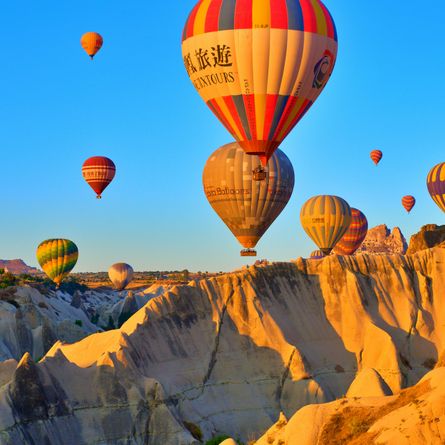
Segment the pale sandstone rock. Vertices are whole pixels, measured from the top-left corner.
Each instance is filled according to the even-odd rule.
[[[316,262],[299,259],[293,264],[286,263],[245,270],[177,287],[150,301],[118,330],[94,334],[74,344],[55,343],[42,362],[16,372],[11,383],[0,390],[0,438],[8,445],[13,443],[64,445],[89,443],[104,444],[187,445],[195,442],[183,425],[184,421],[198,425],[206,440],[217,434],[227,434],[245,441],[254,434],[262,433],[274,423],[282,412],[288,418],[305,405],[332,401],[345,395],[359,372],[367,368],[375,369],[395,395],[404,387],[417,383],[445,348],[445,298],[445,249],[436,248],[410,256],[361,255],[353,257],[332,256]],[[335,409],[336,402],[332,405],[314,405],[306,407],[296,415],[313,419],[306,427],[312,441],[324,419],[324,410]],[[40,401],[39,416],[31,418],[20,408],[27,399]],[[9,395],[24,373],[33,384],[29,395],[26,385],[13,400]],[[379,399],[366,398],[366,405],[383,403]]]
[[[393,395],[391,390],[378,372],[370,368],[363,368],[357,375],[355,379],[349,388],[346,397],[350,398],[357,397],[376,397]]]

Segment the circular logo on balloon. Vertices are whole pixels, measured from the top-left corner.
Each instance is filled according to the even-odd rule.
[[[313,88],[319,89],[323,88],[328,80],[333,67],[334,55],[328,50],[326,50],[323,55],[323,56],[318,62],[315,66],[314,71],[314,75]]]

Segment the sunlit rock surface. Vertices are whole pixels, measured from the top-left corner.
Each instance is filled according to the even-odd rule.
[[[399,254],[405,254],[407,251],[408,245],[406,240],[399,227],[395,227],[392,231],[385,225],[380,225],[373,228],[370,228],[366,237],[361,247],[358,249],[357,254],[361,253],[374,254],[384,254],[388,255]]]
[[[348,398],[322,405],[312,405],[303,408],[294,415],[289,422],[282,416],[277,423],[266,432],[254,445],[357,445],[361,444],[402,445],[442,445],[445,441],[445,368],[439,368],[430,372],[416,385],[395,396],[385,397]]]
[[[416,384],[436,363],[439,356],[445,349],[445,249],[439,247],[410,256],[360,255],[351,258],[332,256],[319,261],[305,260],[248,269],[172,289],[151,300],[119,329],[94,334],[74,344],[56,343],[40,363],[34,363],[29,355],[24,356],[10,381],[0,391],[0,439],[2,444],[157,444],[197,444],[183,422],[198,426],[206,440],[220,433],[244,440],[263,434],[283,414],[283,422],[305,405],[329,402],[345,396],[351,388],[356,398],[367,388],[360,379],[370,371],[373,389],[398,394],[402,388]],[[316,421],[311,412],[308,417],[321,425],[325,420],[324,414]],[[37,408],[30,413],[29,404]]]

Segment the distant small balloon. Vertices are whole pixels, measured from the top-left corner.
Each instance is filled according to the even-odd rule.
[[[402,199],[402,205],[409,214],[414,207],[416,203],[416,200],[414,196],[408,195],[409,196],[404,196]]]
[[[132,267],[125,263],[116,263],[111,266],[108,272],[109,277],[113,284],[116,289],[120,291],[126,288],[130,283],[133,279],[134,272]]]
[[[351,207],[352,216],[352,220],[350,226],[345,234],[335,247],[334,252],[339,255],[353,255],[360,247],[365,239],[368,232],[368,222],[366,216],[359,210]]]
[[[302,207],[300,216],[301,224],[308,235],[325,255],[329,255],[332,250],[344,235],[348,229],[351,223],[352,217],[351,209],[346,201],[340,197],[327,195],[316,196],[308,200]]]
[[[427,186],[430,194],[432,198],[441,210],[445,212],[445,161],[433,167],[429,173],[427,179]]]
[[[81,38],[81,45],[90,57],[92,60],[96,54],[101,48],[103,44],[103,39],[101,35],[95,32],[86,32]]]
[[[325,257],[325,254],[320,250],[316,250],[312,252],[310,256],[310,259],[312,259],[316,260],[321,259]]]
[[[370,155],[371,158],[373,162],[377,165],[379,164],[383,157],[383,152],[380,150],[373,150]]]
[[[109,158],[101,156],[96,156],[90,158],[85,161],[82,167],[82,174],[85,180],[96,193],[98,199],[101,199],[101,194],[112,181],[115,175],[116,169],[114,162]]]

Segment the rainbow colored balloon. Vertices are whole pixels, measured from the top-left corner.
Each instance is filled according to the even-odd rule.
[[[78,258],[78,249],[74,242],[66,239],[49,239],[44,241],[38,246],[36,254],[38,262],[48,277],[59,287],[64,278],[68,275],[75,266]]]
[[[427,186],[430,194],[432,198],[441,210],[445,212],[445,162],[438,164],[432,168],[428,175],[427,180]]]
[[[192,82],[202,98],[217,117],[248,154],[259,155],[264,166],[275,150],[313,104],[327,84],[335,65],[338,44],[335,24],[327,8],[318,0],[200,0],[190,13],[183,32],[182,52],[185,67]]]
[[[334,252],[339,255],[353,255],[360,247],[365,239],[368,232],[368,222],[366,216],[359,210],[351,207],[352,218],[350,226],[345,234],[337,244],[334,249]]]

